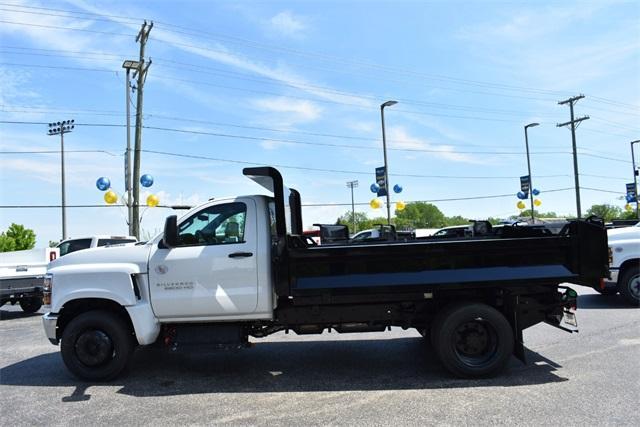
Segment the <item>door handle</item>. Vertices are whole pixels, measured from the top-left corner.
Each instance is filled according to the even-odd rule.
[[[249,257],[253,256],[253,253],[249,252],[235,252],[228,255],[229,258],[242,258]]]

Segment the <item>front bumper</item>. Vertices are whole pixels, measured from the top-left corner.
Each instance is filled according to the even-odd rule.
[[[46,336],[52,344],[57,345],[59,341],[57,337],[57,325],[58,315],[51,313],[45,313],[42,317],[43,324]]]

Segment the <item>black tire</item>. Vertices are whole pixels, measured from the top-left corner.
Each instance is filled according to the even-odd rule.
[[[614,295],[618,293],[617,287],[613,286],[609,286],[602,289],[599,287],[592,288],[602,295],[608,296],[610,295]]]
[[[621,296],[630,304],[637,307],[640,306],[640,268],[637,266],[626,267],[618,282],[618,290]]]
[[[107,381],[115,378],[128,367],[135,347],[133,336],[129,327],[116,313],[100,310],[94,310],[82,314],[71,320],[64,330],[61,345],[61,352],[63,360],[68,369],[77,377],[83,380],[96,381]]]
[[[20,299],[19,304],[22,310],[27,313],[34,313],[38,311],[41,307],[43,302],[42,298],[32,297],[24,298]]]
[[[442,311],[436,318],[432,332],[432,342],[440,360],[447,370],[458,377],[465,378],[490,377],[496,375],[505,368],[512,354],[514,345],[514,333],[508,321],[499,311],[487,305],[478,303],[466,303],[454,305]]]

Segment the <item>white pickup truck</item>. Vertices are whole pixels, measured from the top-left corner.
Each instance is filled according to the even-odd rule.
[[[42,304],[44,277],[47,271],[47,265],[59,256],[59,248],[44,248],[42,249],[35,249],[0,253],[0,306],[9,303],[14,304],[19,303],[22,310],[28,313],[33,313],[39,310]]]
[[[23,311],[30,313],[35,312],[42,306],[42,294],[43,282],[49,262],[57,258],[77,251],[91,248],[121,245],[134,245],[138,240],[133,236],[94,235],[85,237],[67,239],[61,242],[54,248],[46,248],[0,253],[0,306],[9,303],[14,304],[19,303]]]
[[[71,253],[51,263],[45,281],[44,300],[48,310],[42,321],[48,339],[60,348],[65,366],[78,377],[89,380],[107,380],[115,377],[126,368],[137,345],[157,344],[173,351],[194,348],[201,352],[209,349],[247,347],[249,337],[260,338],[282,330],[314,335],[330,329],[340,333],[382,331],[392,327],[415,328],[424,336],[429,336],[443,366],[459,377],[494,376],[503,369],[513,354],[524,361],[523,330],[540,322],[571,332],[577,326],[574,313],[577,293],[561,283],[591,284],[608,274],[606,233],[602,223],[591,220],[570,222],[557,236],[517,226],[498,235],[488,234],[487,224],[476,223],[474,236],[455,239],[355,242],[330,238],[319,245],[303,236],[300,193],[284,186],[279,172],[271,167],[245,168],[244,174],[273,193],[273,197],[259,195],[213,200],[189,211],[181,218],[168,216],[163,233],[142,245],[83,250]],[[335,236],[335,227],[345,227],[339,235],[349,236],[346,226],[320,226],[320,238]]]
[[[611,258],[610,265],[610,278],[604,280],[600,288],[596,290],[604,294],[612,294],[619,293],[626,301],[635,306],[640,306],[640,222],[634,226],[619,228],[609,229],[607,233]]]

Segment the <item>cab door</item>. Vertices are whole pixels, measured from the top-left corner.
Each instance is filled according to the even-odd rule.
[[[230,201],[217,202],[207,205],[178,224],[178,247],[166,249],[156,246],[150,255],[149,268],[149,283],[152,306],[156,316],[163,319],[216,318],[233,317],[252,313],[256,310],[258,294],[257,259],[257,221],[255,200],[248,198],[241,198]]]

